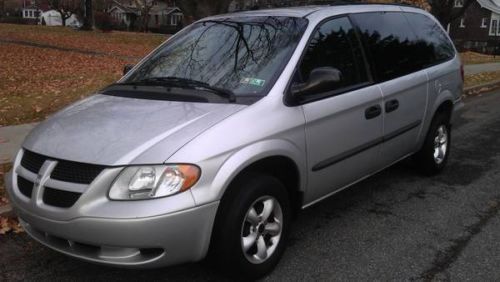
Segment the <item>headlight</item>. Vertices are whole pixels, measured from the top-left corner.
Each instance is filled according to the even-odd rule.
[[[109,193],[109,197],[114,200],[130,200],[149,199],[163,197],[175,194],[186,190],[190,188],[196,183],[200,176],[200,170],[197,166],[181,164],[183,165],[166,165],[144,166],[127,167],[122,171],[113,184]]]

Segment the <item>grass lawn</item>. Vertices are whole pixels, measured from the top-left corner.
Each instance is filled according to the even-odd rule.
[[[12,125],[43,120],[49,115],[69,104],[86,96],[121,77],[123,66],[128,63],[135,63],[142,57],[151,51],[168,37],[164,35],[120,32],[103,33],[98,31],[92,32],[75,31],[69,28],[4,24],[0,24],[0,40],[14,40],[45,44],[53,46],[110,54],[105,56],[95,55],[90,55],[47,48],[42,48],[10,43],[0,42],[0,126]]]
[[[167,35],[124,32],[111,32],[105,33],[98,31],[86,32],[88,31],[77,31],[70,28],[28,25],[0,24],[0,39],[17,40],[51,45],[68,48],[74,48],[82,50],[100,52],[117,55],[124,56],[142,57],[148,53],[169,37]]]
[[[485,63],[500,62],[500,56],[495,56],[482,54],[468,51],[469,52],[466,52],[460,53],[461,60],[464,65],[473,64],[480,64]]]

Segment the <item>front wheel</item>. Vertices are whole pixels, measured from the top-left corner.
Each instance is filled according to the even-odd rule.
[[[290,217],[290,206],[286,189],[280,181],[271,176],[260,174],[249,174],[234,183],[221,203],[214,228],[211,250],[211,259],[219,269],[241,279],[257,279],[271,272],[278,262],[284,251],[288,234]]]
[[[433,120],[421,150],[416,154],[416,158],[419,167],[422,172],[427,175],[435,175],[442,171],[447,162],[450,151],[451,139],[451,127],[448,116],[444,114],[438,114]]]

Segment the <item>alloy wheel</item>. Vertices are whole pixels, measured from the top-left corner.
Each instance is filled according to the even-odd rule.
[[[273,196],[263,196],[256,200],[249,208],[242,224],[241,237],[241,246],[244,254],[248,261],[255,264],[259,264],[264,262],[273,255],[280,241],[283,227],[283,213],[279,203]]]

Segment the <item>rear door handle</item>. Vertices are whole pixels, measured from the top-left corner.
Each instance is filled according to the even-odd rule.
[[[385,112],[388,113],[389,113],[398,109],[399,105],[399,101],[396,99],[388,101],[385,104]]]
[[[380,105],[375,105],[370,107],[365,110],[365,117],[368,121],[368,119],[372,119],[380,115],[382,111]]]

